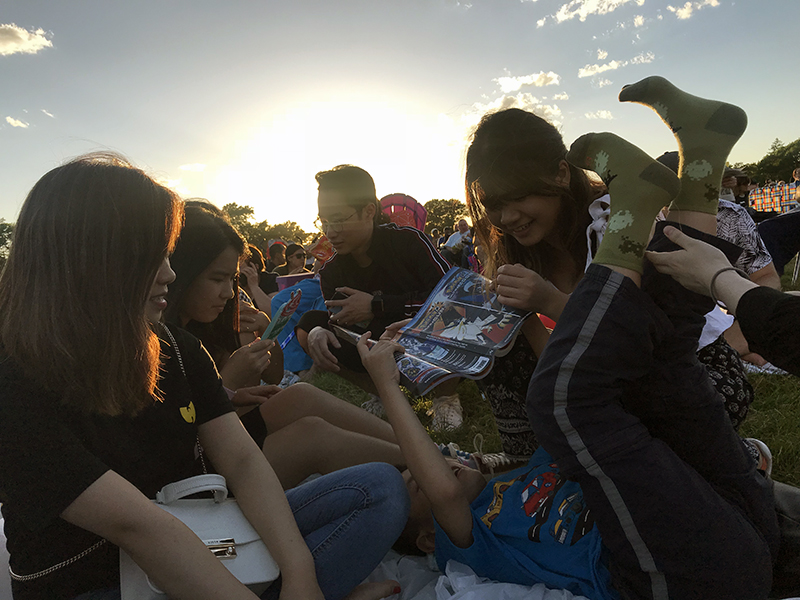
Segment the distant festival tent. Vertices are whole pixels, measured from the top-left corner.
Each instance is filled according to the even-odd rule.
[[[418,202],[410,196],[398,193],[385,196],[380,201],[382,212],[388,216],[391,222],[395,223],[400,226],[410,226],[423,232],[427,216],[427,210]]]

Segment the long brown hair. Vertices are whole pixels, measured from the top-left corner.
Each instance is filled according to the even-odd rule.
[[[233,248],[241,259],[248,256],[246,241],[231,223],[225,213],[205,199],[195,198],[186,201],[184,226],[171,259],[171,266],[176,275],[175,281],[169,286],[167,310],[164,315],[165,321],[183,327],[201,340],[220,369],[232,353],[240,347],[238,332],[239,326],[239,313],[238,274],[234,278],[233,286],[234,296],[227,302],[222,313],[212,323],[201,323],[191,320],[185,325],[181,325],[180,318],[181,305],[186,298],[186,292],[201,273],[228,247]]]
[[[47,173],[35,184],[21,208],[8,260],[0,279],[0,341],[3,353],[11,357],[26,376],[57,395],[63,403],[77,410],[108,415],[134,415],[158,398],[159,343],[144,310],[159,266],[175,245],[182,221],[182,203],[175,193],[160,185],[116,154],[96,154],[80,157]]]
[[[520,263],[549,278],[556,250],[544,241],[530,247],[522,246],[512,235],[506,235],[491,224],[487,216],[486,209],[519,200],[530,195],[550,196],[556,202],[560,201],[560,209],[557,221],[558,234],[576,265],[581,270],[586,258],[585,230],[589,222],[588,205],[604,191],[602,184],[589,179],[586,172],[571,165],[569,186],[557,182],[561,162],[565,157],[567,151],[560,133],[552,124],[532,113],[518,109],[509,109],[484,115],[474,133],[467,153],[465,182],[467,207],[481,244],[486,248],[488,257],[487,274],[493,276],[499,266],[509,263]]]

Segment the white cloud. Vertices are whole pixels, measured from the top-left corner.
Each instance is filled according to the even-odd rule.
[[[590,119],[603,119],[610,120],[614,118],[611,112],[607,110],[599,110],[593,113],[585,113],[585,118]]]
[[[45,109],[41,109],[41,112],[45,114],[47,116],[53,118],[55,118],[53,114],[52,114],[46,110]]]
[[[650,63],[654,61],[655,57],[654,53],[650,52],[645,52],[647,53],[642,53],[638,55],[631,59],[630,64],[646,64]]]
[[[588,16],[595,15],[602,15],[607,14],[628,3],[633,2],[638,6],[642,6],[645,0],[573,0],[561,6],[557,12],[551,16],[559,23],[570,20],[576,17],[582,22],[586,20]]]
[[[559,85],[560,81],[560,76],[552,71],[546,73],[542,71],[538,73],[524,76],[514,77],[501,77],[493,80],[498,83],[503,93],[507,93],[517,91],[524,85],[530,85],[536,87],[542,87],[550,85]]]
[[[538,20],[537,21],[537,28],[539,28],[543,27],[546,22],[546,17],[543,18]]]
[[[713,7],[719,7],[719,0],[701,0],[696,2],[688,1],[681,7],[674,7],[670,5],[666,6],[668,10],[674,13],[679,20],[685,20],[691,18],[695,10],[699,10],[708,6]]]
[[[5,119],[7,123],[13,127],[24,128],[28,128],[29,124],[25,122],[15,119],[9,116],[8,115]]]
[[[186,164],[179,166],[179,170],[194,172],[202,172],[206,169],[206,165],[201,163],[193,163],[191,164]]]
[[[644,16],[642,15],[639,15],[635,16],[633,21],[634,27],[640,27],[644,25]]]
[[[567,100],[569,99],[569,95],[565,92],[557,94],[553,95],[553,100]]]
[[[597,59],[600,60],[604,60],[608,57],[608,53],[607,51],[598,49],[597,54]]]
[[[596,85],[598,88],[602,88],[607,86],[612,85],[612,81],[608,79],[601,79],[596,82]]]
[[[620,61],[614,60],[604,64],[587,65],[579,69],[578,76],[580,78],[590,77],[598,74],[612,70],[616,70],[631,64],[646,64],[651,62],[655,59],[655,55],[651,52],[647,52],[638,55],[629,60]]]
[[[28,31],[13,24],[0,24],[0,56],[5,56],[17,53],[34,54],[47,47],[52,47],[52,42],[46,38],[45,30],[39,29]]]
[[[505,95],[485,103],[475,103],[467,113],[462,116],[462,123],[469,128],[474,128],[485,113],[512,108],[518,108],[530,111],[546,119],[557,127],[561,125],[562,112],[556,104],[546,104],[540,99],[529,93],[522,92],[515,95]]]
[[[611,70],[615,70],[628,64],[628,61],[621,61],[613,60],[608,63],[602,64],[587,65],[579,69],[578,76],[580,78],[588,77]]]

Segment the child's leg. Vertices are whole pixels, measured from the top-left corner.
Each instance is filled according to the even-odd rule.
[[[681,190],[670,207],[671,219],[709,233],[714,233],[716,224],[715,218],[719,196],[720,184],[729,152],[747,127],[747,117],[743,110],[736,106],[691,95],[681,90],[662,77],[651,76],[635,84],[625,86],[619,96],[620,101],[641,103],[652,108],[672,130],[678,142],[681,160],[679,167]]]

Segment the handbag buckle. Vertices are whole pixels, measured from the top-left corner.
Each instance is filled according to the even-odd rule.
[[[235,538],[225,538],[223,539],[204,540],[205,544],[215,557],[221,560],[232,559],[237,557]]]

